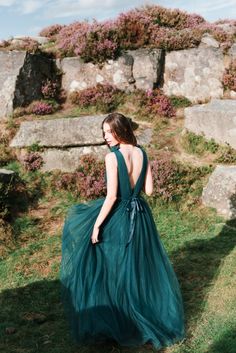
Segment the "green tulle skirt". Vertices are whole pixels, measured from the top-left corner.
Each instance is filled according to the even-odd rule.
[[[79,344],[94,344],[104,341],[114,340],[122,346],[138,346],[148,342],[153,344],[157,348],[170,345],[184,338],[184,317],[182,299],[177,278],[160,239],[149,205],[143,197],[139,196],[135,201],[137,204],[135,216],[132,225],[134,229],[130,230],[131,216],[130,200],[118,199],[100,229],[99,238],[99,243],[92,244],[91,239],[92,229],[104,201],[104,198],[84,203],[77,204],[70,208],[65,221],[62,238],[62,256],[60,272],[63,303],[73,338]]]

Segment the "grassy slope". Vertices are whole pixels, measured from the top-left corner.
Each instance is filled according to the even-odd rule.
[[[0,302],[1,306],[0,317],[0,351],[7,353],[20,352],[34,353],[38,352],[45,353],[134,352],[152,352],[151,347],[127,348],[112,345],[106,346],[76,347],[71,341],[60,300],[60,284],[58,279],[61,247],[61,229],[65,212],[69,205],[75,201],[70,194],[60,193],[56,195],[44,195],[39,198],[38,206],[19,216],[16,222],[19,236],[24,242],[5,259],[0,262]],[[236,342],[234,331],[236,313],[234,280],[235,258],[236,222],[231,221],[227,223],[212,210],[201,206],[193,209],[189,212],[182,211],[172,204],[168,206],[156,203],[150,200],[151,205],[158,230],[172,261],[181,284],[185,305],[187,329],[187,340],[164,351],[174,353],[205,353],[233,353]],[[172,130],[168,127],[159,131],[158,146],[165,145],[168,140],[171,150],[175,151],[174,140],[182,127],[175,123]],[[15,329],[15,333],[10,333],[11,328]],[[204,162],[203,156],[197,160]],[[178,156],[181,151],[177,150]]]

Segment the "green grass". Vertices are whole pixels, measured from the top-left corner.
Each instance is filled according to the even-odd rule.
[[[234,329],[236,313],[234,281],[235,257],[236,225],[234,220],[224,223],[223,219],[215,214],[214,210],[203,208],[196,209],[188,213],[179,210],[174,204],[166,205],[158,203],[152,203],[152,209],[157,228],[178,276],[183,294],[186,317],[187,337],[185,341],[163,351],[174,353],[232,353],[236,343]],[[0,320],[0,351],[7,353],[19,352],[30,353],[90,353],[94,352],[141,353],[155,351],[150,348],[123,348],[117,345],[76,347],[72,342],[68,329],[60,299],[59,269],[61,249],[61,233],[28,236],[24,245],[16,249],[5,259],[0,262],[0,280],[1,286],[0,301],[1,305]],[[27,232],[37,234],[37,223],[32,218],[25,216],[14,222],[18,233],[22,236]],[[69,196],[63,200],[55,208],[51,210],[51,214],[65,214],[66,205],[71,204],[73,197]],[[7,334],[6,328],[15,327],[15,333]]]
[[[191,132],[187,132],[182,138],[182,142],[183,146],[188,153],[197,154],[195,155],[202,156],[207,151],[212,153],[216,153],[219,149],[220,145],[215,142],[214,139],[207,140],[201,135],[197,135]]]
[[[236,164],[236,150],[228,144],[222,145],[218,144],[214,139],[206,140],[204,136],[200,135],[197,135],[192,132],[187,132],[182,137],[181,141],[182,145],[186,152],[199,156],[203,156],[207,153],[211,153],[215,155],[214,162],[218,163],[229,164]]]

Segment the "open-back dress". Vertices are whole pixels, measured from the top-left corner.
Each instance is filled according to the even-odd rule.
[[[131,187],[126,163],[122,153],[117,145],[110,149],[116,156],[118,164],[118,188],[117,199],[110,212],[100,227],[98,243],[92,244],[91,239],[93,227],[104,201],[104,197],[84,203],[75,204],[69,210],[64,223],[62,238],[62,255],[60,271],[60,277],[64,307],[74,341],[80,344],[94,344],[104,341],[114,340],[122,346],[138,346],[147,343],[152,343],[157,348],[171,345],[184,338],[184,321],[183,304],[178,281],[167,254],[160,239],[151,210],[147,202],[141,194],[144,183],[148,162],[145,150],[140,146],[143,156],[142,170],[134,188]]]

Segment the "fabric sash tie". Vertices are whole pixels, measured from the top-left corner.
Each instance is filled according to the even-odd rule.
[[[129,245],[133,237],[135,228],[135,222],[137,214],[137,212],[143,212],[143,207],[140,201],[140,198],[138,197],[131,197],[131,198],[127,200],[126,209],[127,212],[130,212],[130,220],[129,233],[129,237],[126,247]]]

